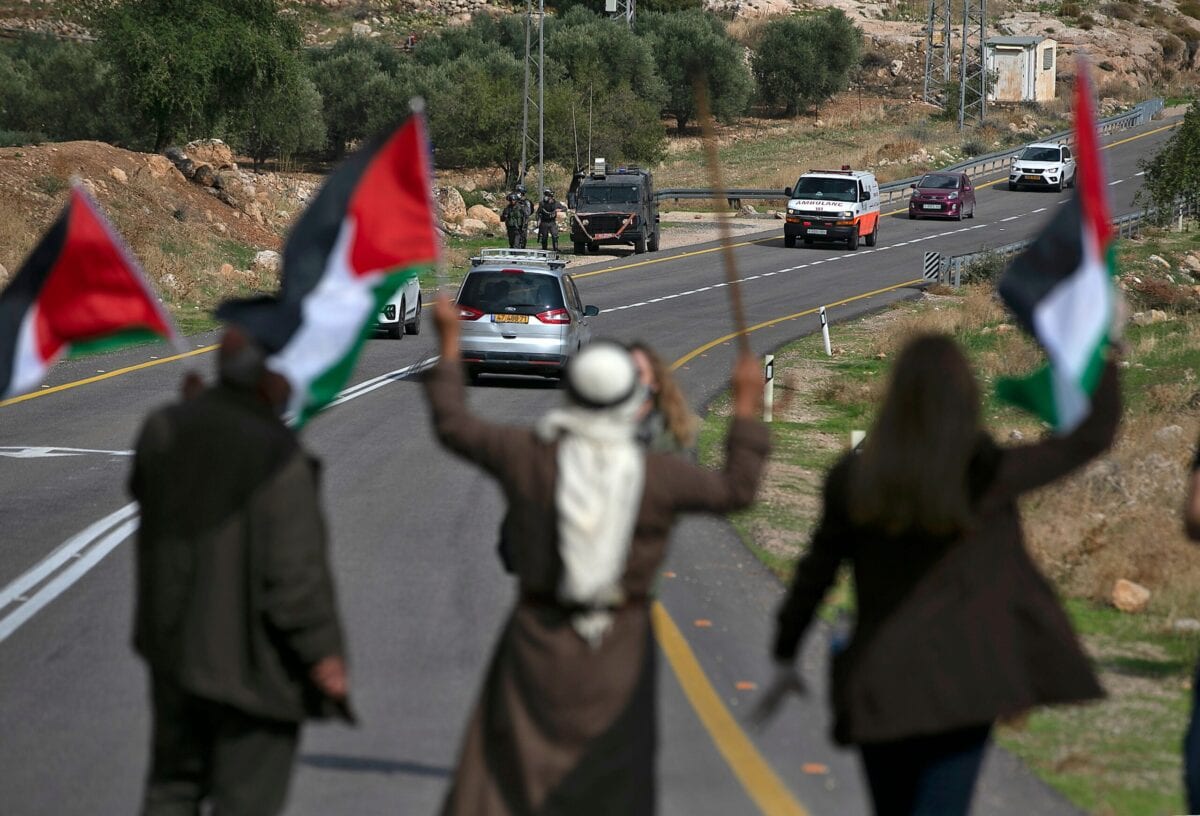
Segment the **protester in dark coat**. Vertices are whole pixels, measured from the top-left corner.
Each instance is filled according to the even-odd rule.
[[[646,453],[636,442],[636,414],[645,398],[627,350],[610,343],[592,343],[579,353],[567,375],[568,406],[548,412],[535,429],[503,426],[476,417],[466,408],[455,310],[442,298],[434,312],[442,336],[440,361],[425,381],[435,429],[443,445],[493,475],[505,493],[509,508],[506,532],[513,548],[519,598],[502,632],[469,723],[443,813],[453,816],[560,815],[565,816],[643,816],[655,812],[655,652],[650,625],[651,593],[676,515],[688,511],[724,513],[748,506],[753,499],[769,446],[767,431],[758,421],[762,387],[760,365],[747,355],[734,372],[735,406],[723,472],[705,470],[677,456]]]
[[[1052,589],[1024,548],[1017,503],[1021,495],[1055,481],[1108,449],[1121,416],[1116,368],[1110,361],[1096,391],[1091,415],[1070,434],[1019,447],[1000,448],[979,428],[979,394],[966,360],[951,339],[929,335],[912,342],[899,357],[881,412],[859,453],[846,454],[826,478],[822,518],[779,612],[774,654],[782,669],[774,690],[799,683],[791,667],[802,637],[843,562],[852,566],[858,619],[849,645],[835,656],[831,683],[835,741],[859,746],[877,814],[965,814],[993,722],[1039,705],[1083,702],[1103,694]]]
[[[152,757],[143,806],[145,816],[194,815],[206,800],[221,816],[265,816],[282,810],[303,719],[347,710],[343,641],[326,552],[326,530],[319,506],[316,466],[278,415],[288,396],[286,382],[264,369],[264,352],[238,329],[228,330],[219,353],[220,383],[197,394],[194,379],[184,389],[194,397],[158,410],[148,417],[138,438],[130,487],[142,514],[137,539],[135,646],[150,668],[153,705]]]
[[[1192,688],[1192,710],[1188,728],[1184,740],[1183,752],[1184,766],[1184,781],[1189,813],[1200,813],[1200,662],[1197,662]],[[1200,451],[1193,463],[1188,485],[1188,494],[1184,509],[1185,532],[1192,542],[1200,542]]]

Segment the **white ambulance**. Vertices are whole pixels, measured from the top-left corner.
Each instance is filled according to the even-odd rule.
[[[878,184],[874,174],[868,171],[855,171],[844,165],[841,170],[814,170],[801,175],[794,186],[786,189],[785,194],[789,199],[785,223],[785,246],[794,248],[798,237],[809,247],[814,241],[831,242],[844,242],[851,251],[857,249],[860,237],[867,246],[875,246],[878,238],[880,211],[880,197]]]

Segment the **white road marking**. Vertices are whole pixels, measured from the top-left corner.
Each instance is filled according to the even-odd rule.
[[[133,455],[133,451],[129,450],[118,451],[114,450],[100,450],[54,447],[34,447],[6,446],[0,448],[0,457],[16,458],[23,459],[70,457],[87,454],[97,454],[124,457]]]
[[[1135,174],[1136,177],[1140,177],[1145,175],[1145,171],[1142,171]]]
[[[1005,223],[1013,221],[1017,219],[1022,216],[1017,215],[1019,216],[1014,216],[1002,219],[1001,218],[1001,223]]]
[[[1126,180],[1124,179],[1119,179],[1114,181],[1110,182],[1108,186],[1114,186],[1124,182]]]
[[[1039,213],[1046,211],[1047,207],[1043,207],[1032,211],[1034,214]]]
[[[37,564],[0,590],[0,643],[6,639],[39,611],[68,589],[136,531],[138,524],[136,502],[131,502],[89,526],[62,544]],[[438,361],[436,356],[415,364],[375,377],[345,389],[328,407],[333,407],[365,395],[405,377],[426,370]],[[103,453],[129,455],[133,452],[81,451],[87,453]]]

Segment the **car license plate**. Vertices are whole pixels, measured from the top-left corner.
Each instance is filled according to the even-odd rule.
[[[521,314],[493,314],[493,322],[498,323],[528,323],[528,316]]]
[[[597,240],[613,238],[617,237],[616,233],[598,233],[593,235],[592,234],[592,239]]]
[[[811,228],[808,230],[808,234],[813,235],[827,235],[827,230]]]
[[[1042,176],[1035,175],[1025,175],[1022,179],[1029,181],[1040,181]]]
[[[923,204],[922,207],[927,210],[936,210],[941,209],[941,205],[937,204]]]

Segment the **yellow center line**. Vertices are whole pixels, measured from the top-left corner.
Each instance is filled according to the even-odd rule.
[[[758,809],[767,816],[807,816],[808,812],[798,801],[761,755],[723,703],[709,681],[682,633],[660,602],[654,602],[651,612],[656,637],[686,696],[714,741],[718,750]]]
[[[136,371],[187,358],[210,352],[216,349],[218,345],[210,345],[187,352],[126,367],[83,379],[48,388],[0,401],[0,408],[97,382]]]
[[[677,360],[671,366],[671,370],[677,370],[698,356],[721,344],[726,343],[744,334],[749,334],[788,321],[811,315],[819,312],[820,307],[815,307],[759,323],[742,330],[722,336],[693,350]],[[842,306],[863,299],[919,284],[924,283],[924,279],[915,279],[852,296],[832,303],[824,304],[826,309]]]

